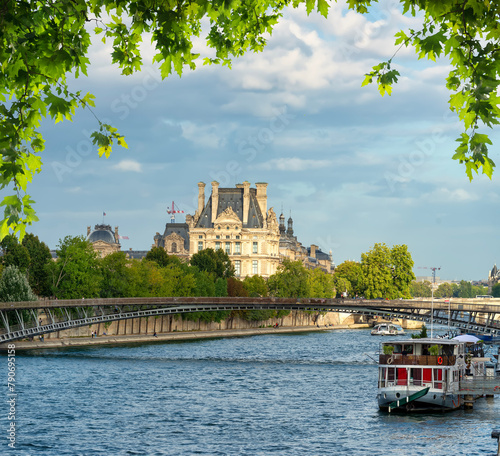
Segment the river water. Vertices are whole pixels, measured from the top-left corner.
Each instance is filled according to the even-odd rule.
[[[240,338],[214,339],[190,342],[35,351],[16,354],[16,449],[7,447],[7,404],[2,400],[1,417],[0,454],[20,456],[43,455],[65,456],[119,455],[226,456],[427,455],[459,455],[496,454],[496,441],[491,438],[491,431],[498,426],[500,399],[479,399],[473,411],[412,416],[390,415],[378,411],[376,399],[377,367],[373,359],[381,339],[370,335],[368,330],[339,330],[286,335],[277,334]],[[6,358],[2,357],[5,375],[4,390],[7,378]]]

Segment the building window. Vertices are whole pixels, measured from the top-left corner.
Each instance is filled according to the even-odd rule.
[[[225,245],[225,250],[226,254],[230,255],[230,245],[232,245],[228,242],[226,242]]]
[[[198,251],[204,250],[203,249],[203,243],[204,242],[200,241],[198,243]]]
[[[254,275],[258,274],[258,262],[257,260],[253,260],[252,263],[252,272]]]
[[[228,230],[231,228],[228,226],[225,228]]]
[[[220,243],[221,242],[216,242],[215,245],[215,250],[219,250],[221,248]]]
[[[220,235],[216,235],[216,239],[220,239]]]
[[[199,235],[199,239],[203,239],[203,235]]]
[[[171,246],[171,252],[173,253],[177,253],[177,245],[174,241]]]
[[[241,274],[241,262],[238,260],[234,262],[235,272],[235,276],[239,277]]]
[[[253,242],[253,248],[252,253],[257,254],[258,252],[258,242]]]
[[[230,239],[230,235],[226,235],[226,239]]]
[[[236,242],[235,245],[235,252],[233,253],[237,254],[241,254],[241,244],[240,242]]]
[[[236,239],[240,239],[240,236],[238,235],[236,235]]]

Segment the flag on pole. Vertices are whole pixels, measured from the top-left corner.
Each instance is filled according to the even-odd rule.
[[[103,212],[103,216],[106,216],[106,214],[107,213]]]
[[[118,235],[119,240],[120,239],[129,240],[129,237],[128,236],[124,236]]]

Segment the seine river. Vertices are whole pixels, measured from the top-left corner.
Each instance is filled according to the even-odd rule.
[[[7,437],[7,405],[2,401],[2,435],[0,439],[0,454],[17,456],[46,455],[90,456],[94,455],[251,456],[412,455],[461,455],[496,454],[496,441],[491,438],[491,430],[499,426],[500,399],[480,399],[472,412],[457,411],[448,414],[409,416],[389,415],[378,411],[376,400],[377,365],[372,359],[381,339],[369,335],[368,330],[341,330],[288,335],[270,335],[136,346],[99,347],[16,353],[16,449],[9,448]],[[7,390],[7,361],[4,355],[0,360],[4,365],[5,380],[0,383]]]

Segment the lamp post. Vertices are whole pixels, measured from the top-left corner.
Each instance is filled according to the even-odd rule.
[[[433,289],[433,285],[431,285],[431,339],[433,339],[433,294],[434,296]]]

